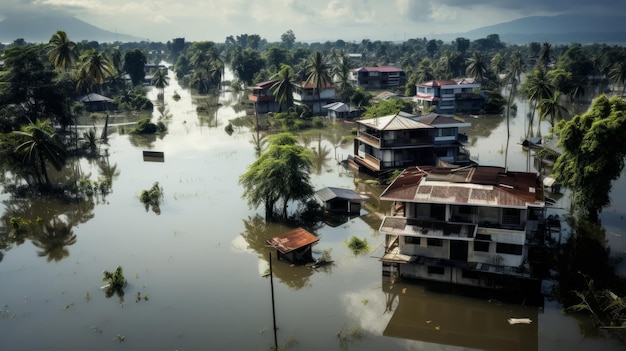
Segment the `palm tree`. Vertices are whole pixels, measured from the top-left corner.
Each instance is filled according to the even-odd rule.
[[[350,83],[350,71],[351,67],[349,57],[341,50],[337,56],[331,69],[334,83],[339,89],[341,97],[345,100],[348,100],[350,95],[352,91],[352,87]]]
[[[547,71],[549,65],[551,61],[551,44],[545,41],[542,45],[540,53],[538,59],[537,64],[541,64],[543,67],[544,71]]]
[[[76,61],[78,57],[76,44],[68,38],[66,32],[58,30],[51,38],[45,49],[47,52],[47,56],[57,70],[69,70]]]
[[[500,73],[504,71],[506,67],[506,63],[504,57],[498,51],[492,58],[490,62],[490,68],[491,70],[498,79],[500,82],[499,77]]]
[[[521,76],[521,74],[524,68],[524,63],[522,57],[521,52],[515,50],[511,55],[507,64],[506,72],[505,77],[505,82],[509,82],[507,83],[510,84],[509,91],[509,95],[507,101],[506,119],[507,121],[507,138],[505,154],[505,164],[504,166],[507,170],[508,162],[508,150],[510,134],[510,121],[511,107],[514,95],[516,94],[516,88]]]
[[[546,74],[542,69],[536,68],[527,76],[524,86],[526,94],[530,101],[534,103],[531,114],[527,136],[530,137],[532,133],[532,126],[534,119],[535,111],[542,100],[553,96],[554,86],[550,83]],[[540,120],[538,123],[536,135],[540,136]]]
[[[482,55],[479,51],[474,51],[471,57],[466,60],[467,67],[466,68],[466,73],[473,78],[476,82],[481,83],[483,80],[484,76],[487,71],[487,64],[484,59]]]
[[[94,48],[86,51],[81,55],[80,60],[79,76],[83,82],[91,82],[87,85],[90,90],[94,85],[100,93],[101,87],[105,82],[107,78],[115,76],[116,72],[115,68],[108,55],[104,52],[100,52]],[[102,132],[101,138],[106,140],[109,118],[108,112],[106,115],[104,128]]]
[[[609,77],[612,82],[616,85],[621,83],[623,88],[621,95],[623,96],[626,89],[626,62],[622,61],[619,61],[612,66],[609,72]]]
[[[434,79],[435,78],[433,65],[431,60],[426,58],[419,63],[416,81],[419,85],[419,83],[423,83]]]
[[[80,63],[80,70],[84,75],[85,79],[91,80],[93,84],[92,86],[96,86],[100,92],[100,86],[105,83],[106,79],[115,75],[116,71],[110,59],[106,53],[98,51],[97,49],[91,49],[84,52],[79,59]]]
[[[312,84],[315,86],[314,89],[316,91],[320,108],[319,110],[321,113],[321,91],[330,84],[333,82],[328,72],[328,68],[320,52],[316,51],[307,63],[306,68],[308,75],[306,80],[306,84]]]
[[[38,120],[34,123],[31,123],[22,127],[21,131],[14,131],[13,133],[22,137],[24,141],[14,149],[17,154],[23,154],[23,162],[33,166],[36,174],[38,174],[38,179],[41,184],[42,178],[46,185],[50,185],[46,164],[48,161],[56,170],[61,170],[64,165],[67,158],[67,154],[65,148],[57,138],[53,128],[49,120],[42,121]]]
[[[152,84],[158,89],[160,96],[163,96],[164,92],[164,88],[169,85],[169,79],[170,79],[165,70],[161,69],[160,69],[155,72],[151,81],[151,85]]]
[[[540,113],[540,117],[543,121],[547,116],[550,116],[550,123],[552,126],[551,133],[553,133],[553,129],[555,125],[558,121],[563,120],[569,113],[566,107],[563,106],[560,102],[560,98],[561,94],[559,91],[555,91],[551,97],[542,99],[538,106]]]
[[[293,94],[294,90],[293,79],[293,72],[292,68],[288,65],[283,64],[279,72],[275,74],[272,78],[277,80],[270,88],[270,92],[276,99],[279,104],[279,112],[282,112],[283,105],[289,108],[293,105]]]

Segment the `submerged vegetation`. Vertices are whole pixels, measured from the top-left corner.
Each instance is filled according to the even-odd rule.
[[[113,273],[106,270],[103,271],[103,276],[102,281],[108,283],[101,288],[104,289],[107,298],[112,296],[116,294],[121,297],[124,296],[124,289],[127,285],[127,281],[123,274],[123,270],[121,266],[117,266]]]
[[[146,211],[151,210],[158,215],[160,212],[160,205],[163,198],[163,190],[159,183],[155,182],[151,188],[147,190],[143,190],[140,195],[140,200],[144,205]]]
[[[360,239],[356,236],[352,236],[346,243],[347,246],[352,252],[355,256],[365,253],[367,253],[371,250],[368,244],[367,239]]]

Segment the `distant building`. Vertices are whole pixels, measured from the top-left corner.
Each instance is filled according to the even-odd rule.
[[[464,79],[459,81],[435,80],[417,84],[416,91],[415,101],[422,110],[426,110],[432,106],[436,107],[436,112],[447,114],[462,113],[478,113],[485,108],[486,98],[482,95],[473,91],[480,89],[481,85],[469,79]]]
[[[406,84],[406,74],[402,69],[392,66],[380,66],[378,67],[361,67],[350,70],[349,80],[354,87],[358,87],[370,90],[376,90],[397,89]]]
[[[325,107],[337,101],[334,85],[330,84],[323,87],[319,95],[314,84],[310,83],[302,82],[294,84],[293,99],[294,105],[308,105],[313,113],[317,115],[326,114],[328,109]],[[257,84],[249,88],[250,92],[248,96],[248,100],[254,103],[256,113],[278,112],[280,110],[280,105],[275,99],[271,92],[271,88],[278,80],[268,80]],[[286,111],[287,107],[282,105],[282,111]]]
[[[294,84],[293,100],[295,105],[307,105],[310,107],[314,114],[318,115],[327,113],[323,106],[330,104],[328,103],[336,102],[336,93],[335,86],[331,84],[327,84],[318,94],[315,84],[304,82],[298,84]]]
[[[252,101],[254,105],[255,113],[260,113],[277,112],[279,109],[279,104],[274,99],[270,91],[270,89],[277,80],[269,80],[267,81],[261,82],[249,88],[250,92],[248,96],[248,100]]]

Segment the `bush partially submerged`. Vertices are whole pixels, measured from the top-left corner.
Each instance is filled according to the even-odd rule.
[[[160,214],[160,203],[163,197],[163,190],[160,186],[158,182],[155,182],[152,187],[148,190],[143,190],[140,196],[140,200],[144,205],[147,212],[151,208],[156,214]]]
[[[123,271],[121,266],[117,266],[114,272],[110,272],[106,270],[103,271],[103,281],[108,283],[102,287],[105,291],[107,298],[112,296],[116,292],[119,296],[123,296],[124,294],[123,288],[127,285],[127,281],[123,275]]]
[[[131,131],[131,134],[154,134],[158,132],[161,133],[165,132],[167,129],[164,123],[160,121],[156,124],[151,122],[150,118],[146,118],[138,121],[135,129]]]
[[[369,252],[369,246],[366,239],[360,239],[355,236],[352,236],[350,240],[346,243],[348,247],[353,253],[354,255],[358,255],[360,254]]]

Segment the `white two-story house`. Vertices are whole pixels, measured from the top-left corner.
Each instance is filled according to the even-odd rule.
[[[416,95],[414,99],[420,109],[425,110],[432,106],[436,106],[436,112],[447,114],[460,113],[478,113],[484,108],[486,99],[481,94],[473,92],[481,87],[480,83],[475,83],[470,79],[464,79],[459,81],[436,80],[420,83],[416,85]]]
[[[316,85],[312,83],[303,82],[299,84],[294,84],[293,100],[295,105],[307,105],[312,109],[313,113],[318,115],[326,112],[323,107],[328,104],[336,101],[336,90],[334,85],[328,84],[322,88],[318,95]]]
[[[459,128],[468,128],[471,124],[452,117],[434,113],[421,116],[417,116],[401,112],[397,114],[367,119],[357,120],[357,133],[354,143],[354,162],[362,169],[376,175],[382,175],[390,171],[417,165],[435,165],[443,162],[451,164],[467,164],[471,163],[469,152],[463,147],[467,142],[467,135],[459,133]]]
[[[533,277],[529,263],[529,248],[542,241],[545,203],[543,185],[534,173],[508,172],[499,167],[473,166],[458,168],[424,167],[408,167],[381,193],[380,200],[393,202],[391,215],[385,217],[379,229],[385,238],[385,252],[382,258],[383,274],[480,287],[500,288],[518,282],[528,285],[538,284],[538,280]]]

